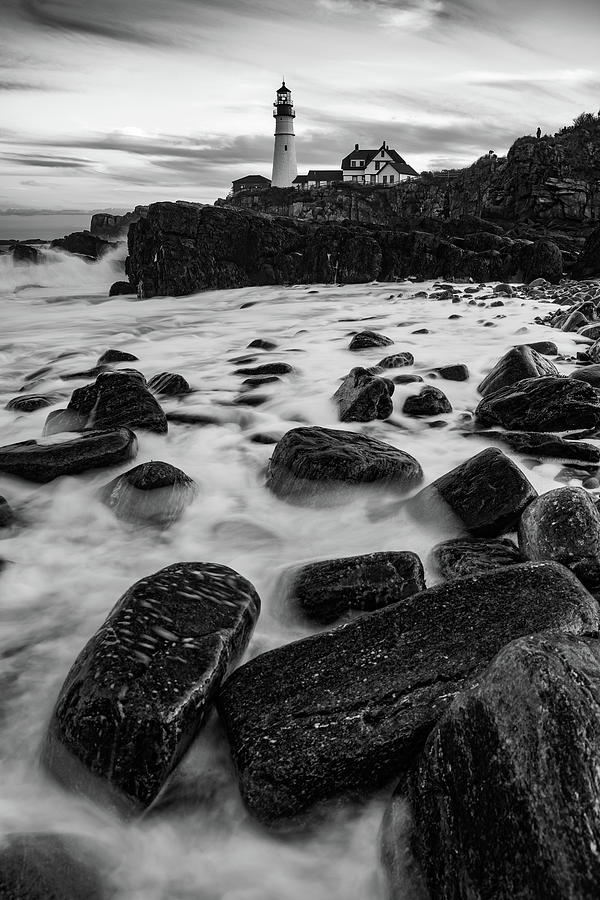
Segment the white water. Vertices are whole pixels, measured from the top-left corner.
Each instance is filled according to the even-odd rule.
[[[188,298],[139,300],[106,297],[108,285],[120,276],[111,257],[95,265],[58,253],[51,265],[15,267],[0,257],[0,427],[3,445],[39,436],[48,410],[20,416],[3,408],[32,372],[50,366],[40,382],[31,381],[31,393],[63,393],[59,408],[82,381],[62,382],[59,375],[89,368],[106,348],[121,348],[139,356],[138,368],[148,377],[161,371],[181,372],[198,391],[181,401],[167,400],[164,408],[218,412],[221,424],[198,427],[172,424],[167,437],[140,433],[137,463],[158,458],[180,467],[200,484],[200,496],[181,521],[165,533],[120,524],[96,498],[96,489],[132,464],[37,486],[0,475],[0,491],[28,523],[0,543],[0,556],[13,562],[0,576],[0,832],[40,830],[70,831],[89,835],[105,849],[121,900],[205,899],[240,900],[377,900],[384,895],[378,863],[378,833],[385,795],[359,811],[340,808],[338,817],[305,837],[272,837],[253,825],[241,807],[225,747],[214,722],[198,740],[176,778],[194,777],[203,792],[216,791],[216,799],[188,814],[127,825],[55,788],[37,771],[37,751],[58,690],[74,658],[125,589],[142,576],[179,560],[207,560],[231,565],[255,584],[263,600],[263,611],[249,651],[251,656],[310,632],[286,620],[277,603],[275,585],[282,568],[298,561],[382,550],[416,550],[424,560],[441,535],[398,514],[383,517],[384,501],[363,493],[350,505],[332,510],[298,508],[277,500],[264,488],[262,474],[273,447],[248,441],[259,430],[281,434],[302,423],[364,431],[412,453],[422,464],[428,482],[485,447],[484,440],[462,438],[460,416],[476,407],[476,385],[495,360],[515,342],[556,339],[562,352],[574,354],[575,338],[531,324],[534,316],[553,308],[511,297],[501,309],[410,299],[412,284],[256,288],[205,293]],[[397,386],[392,421],[340,427],[330,397],[342,376],[354,365],[373,365],[386,354],[410,349],[419,373],[444,363],[467,362],[472,375],[466,384],[437,380],[455,407],[444,430],[401,415],[403,399],[420,385]],[[228,406],[242,383],[230,359],[253,354],[267,361],[290,361],[296,373],[265,389],[270,401],[255,409]],[[352,330],[380,330],[394,339],[396,346],[352,354],[347,349]],[[547,463],[525,471],[539,492],[555,487],[559,464]],[[280,348],[269,353],[244,349],[256,336],[275,340]],[[430,334],[411,334],[425,326]]]

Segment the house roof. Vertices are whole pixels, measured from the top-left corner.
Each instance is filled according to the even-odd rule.
[[[309,180],[309,176],[307,175],[299,175],[294,178],[293,182],[294,184],[296,183],[300,184],[305,183]]]
[[[254,184],[271,184],[271,180],[261,175],[248,175],[241,178],[233,180],[232,185]]]
[[[364,168],[384,149],[393,162],[396,170],[399,174],[413,175],[415,176],[419,174],[409,165],[405,161],[396,151],[382,145],[378,148],[374,150],[372,149],[354,150],[343,159],[341,165],[343,170],[353,169],[352,170]],[[363,166],[351,166],[351,160],[364,160]]]
[[[343,171],[339,170],[309,170],[307,177],[310,180],[342,180],[343,176]]]

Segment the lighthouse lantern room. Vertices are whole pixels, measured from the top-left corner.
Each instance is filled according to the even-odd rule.
[[[272,187],[291,187],[297,175],[297,166],[293,122],[295,114],[290,90],[283,81],[282,85],[277,91],[273,114],[275,121],[275,135],[272,176]]]

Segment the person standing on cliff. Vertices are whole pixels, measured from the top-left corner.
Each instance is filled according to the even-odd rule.
[[[537,139],[539,140],[541,137],[541,127],[538,126],[536,134]]]

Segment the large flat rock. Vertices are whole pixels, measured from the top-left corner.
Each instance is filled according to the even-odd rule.
[[[339,628],[282,647],[259,656],[239,668],[223,685],[217,705],[229,739],[242,795],[251,813],[266,824],[295,816],[319,801],[368,791],[404,772],[420,749],[431,729],[457,693],[469,686],[498,651],[514,638],[547,628],[582,633],[598,627],[598,608],[596,602],[574,575],[560,565],[527,563],[506,567],[484,575],[462,578],[428,589]]]
[[[600,425],[600,392],[587,383],[569,378],[550,376],[541,376],[522,380],[485,397],[476,408],[475,419],[479,425],[500,425],[504,428],[525,431],[558,432],[586,429],[597,429]]]
[[[88,431],[80,436],[57,440],[30,440],[0,447],[0,472],[40,483],[46,483],[60,476],[73,475],[92,469],[115,465],[127,461],[136,455],[138,446],[135,434],[126,427],[112,429]]]
[[[53,713],[42,752],[43,765],[65,786],[127,812],[138,812],[150,804],[200,728],[227,670],[244,652],[259,612],[260,600],[251,583],[229,567],[211,563],[191,562],[173,564],[137,582],[122,596],[106,620],[80,654],[66,678]]]
[[[432,900],[499,900],[557,898],[595,900],[600,894],[600,783],[597,772],[600,755],[600,642],[594,638],[544,634],[517,640],[502,650],[478,685],[456,699],[432,735],[409,785],[415,820],[414,847],[426,877]]]

